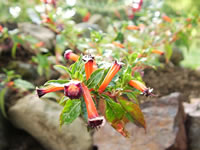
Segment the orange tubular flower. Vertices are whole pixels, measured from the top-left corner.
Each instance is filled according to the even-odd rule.
[[[64,90],[64,87],[62,86],[63,87],[59,86],[49,85],[51,86],[48,86],[44,88],[40,89],[36,88],[38,96],[41,97],[46,94],[52,92],[63,90]]]
[[[124,45],[120,43],[114,41],[111,43],[117,47],[122,48],[124,48]]]
[[[71,59],[69,60],[77,61],[79,58],[79,56],[74,53],[70,50],[66,50],[64,54],[64,58],[68,60]]]
[[[99,116],[99,115],[95,106],[94,102],[92,98],[89,90],[85,85],[84,83],[80,84],[82,85],[83,96],[85,101],[86,106],[88,115],[88,123],[90,127],[95,128],[103,126],[105,122],[105,120],[103,116]]]
[[[113,78],[121,68],[122,67],[122,63],[118,63],[116,60],[113,65],[108,72],[105,78],[99,88],[99,92],[102,93],[108,85]]]
[[[93,64],[93,71],[96,71],[98,68],[98,64],[97,66],[96,61],[94,61]]]
[[[88,80],[93,71],[94,61],[94,57],[93,57],[90,55],[85,55],[83,58],[83,59],[86,63],[85,62],[85,67],[86,79]]]
[[[38,48],[44,46],[44,42],[39,42],[34,45]]]
[[[172,22],[171,18],[165,15],[161,17],[164,19],[163,20],[170,23]]]
[[[153,53],[161,55],[164,55],[164,52],[159,50],[152,50],[152,54]]]
[[[3,28],[0,24],[0,32],[3,32]]]
[[[141,91],[143,95],[147,96],[154,95],[152,93],[153,89],[147,88],[142,82],[135,80],[130,80],[129,83],[129,85]]]
[[[130,25],[125,28],[128,30],[139,30],[141,28],[139,27],[134,25]]]
[[[86,12],[88,13],[83,17],[82,21],[85,22],[87,22],[90,18],[91,15],[90,12]]]

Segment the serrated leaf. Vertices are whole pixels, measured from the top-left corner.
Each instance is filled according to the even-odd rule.
[[[142,112],[138,104],[136,104],[130,101],[125,100],[121,98],[122,99],[119,99],[121,105],[127,113],[129,113],[132,117],[134,121],[135,124],[136,122],[136,125],[141,126],[146,129],[146,124],[143,113]],[[131,119],[130,121],[132,121]]]
[[[108,101],[108,98],[105,99],[107,99],[106,102],[106,118],[109,122],[113,122],[113,121],[122,119],[123,115],[124,115],[124,111],[122,107],[121,108],[120,104],[117,103],[110,99]]]
[[[121,134],[126,137],[128,137],[128,133],[125,128],[125,124],[128,123],[123,120],[125,113],[123,109],[120,104],[117,103],[112,100],[112,99],[105,95],[103,95],[106,100],[106,111],[105,115],[108,122],[112,124],[110,125],[117,131]]]
[[[95,88],[95,86],[97,86],[101,80],[104,74],[104,70],[102,69],[97,69],[97,70],[93,72],[87,82],[87,87],[90,88]]]
[[[66,124],[70,124],[71,123],[80,115],[81,109],[81,102],[78,98],[77,100],[75,99],[71,100],[70,98],[66,103],[64,107],[60,116],[60,125]]]
[[[25,80],[19,79],[18,79],[14,80],[14,82],[15,86],[23,90],[28,90],[35,89],[35,86],[31,83]]]
[[[55,85],[60,86],[64,86],[67,82],[68,84],[69,80],[51,80],[47,81],[44,85],[46,86],[47,85],[54,85],[57,86]]]

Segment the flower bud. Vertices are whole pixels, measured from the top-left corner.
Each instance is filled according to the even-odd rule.
[[[70,82],[64,86],[64,92],[65,96],[69,97],[71,99],[79,99],[82,93],[81,85],[79,81],[72,81]]]
[[[71,60],[76,61],[79,59],[79,56],[74,53],[70,50],[66,50],[64,54],[64,58],[67,60]]]

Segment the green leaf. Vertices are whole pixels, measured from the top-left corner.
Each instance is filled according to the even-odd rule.
[[[88,122],[88,117],[86,105],[84,100],[82,96],[81,98],[81,113],[86,123]]]
[[[120,41],[122,44],[124,41],[124,36],[122,32],[118,32],[118,33],[115,39],[114,40],[116,41]]]
[[[66,124],[70,124],[71,123],[80,115],[81,109],[81,101],[78,99],[72,99],[74,100],[69,99],[66,103],[64,107],[60,116],[60,125]]]
[[[137,124],[135,125],[141,126],[146,129],[146,124],[144,118],[144,116],[138,104],[133,103],[133,102],[122,99],[119,99],[121,105],[124,109],[129,115],[128,115],[129,117],[132,116],[132,119],[135,121],[133,122]],[[130,121],[132,121],[131,119]]]
[[[121,134],[126,137],[128,137],[129,134],[128,133],[125,129],[125,126],[127,122],[125,120],[124,122],[125,112],[121,106],[121,105],[115,102],[109,97],[105,95],[102,96],[106,99],[106,113],[105,113],[107,121],[111,123],[111,125],[115,130]]]
[[[59,104],[61,105],[65,104],[66,101],[69,100],[69,97],[64,96],[60,99]]]
[[[5,118],[7,117],[5,109],[5,101],[4,97],[7,90],[7,88],[3,88],[0,92],[0,108],[2,113]]]
[[[165,55],[167,63],[170,59],[172,55],[173,51],[171,45],[167,43],[166,45],[165,43],[165,48],[166,54]]]
[[[22,89],[23,90],[28,90],[35,89],[35,86],[31,83],[25,80],[19,79],[18,79],[14,80],[14,82],[15,86]]]
[[[97,70],[93,72],[87,82],[88,89],[89,88],[94,88],[98,85],[102,78],[104,74],[104,69],[97,69]]]
[[[124,95],[125,93],[130,100],[133,100],[137,103],[135,104],[139,104],[138,100],[135,94],[133,93],[135,92],[124,92]],[[140,93],[141,93],[141,92],[140,91]]]
[[[63,86],[70,81],[68,80],[51,80],[47,81],[44,85],[46,86],[47,85],[52,85]]]
[[[17,46],[18,43],[16,41],[13,45],[11,52],[12,58],[16,58],[16,54]]]
[[[54,65],[55,70],[56,69],[59,68],[64,70],[65,71],[71,76],[72,72],[71,74],[70,68],[69,70],[67,67],[60,65]]]
[[[119,104],[115,102],[111,99],[107,97],[104,96],[106,100],[106,119],[110,122],[112,123],[113,122],[117,120],[121,120],[124,114],[124,111],[120,104]]]

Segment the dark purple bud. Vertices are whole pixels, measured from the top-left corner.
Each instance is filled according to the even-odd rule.
[[[81,84],[79,81],[72,81],[70,82],[64,86],[64,92],[65,96],[69,97],[71,99],[79,99],[82,93]]]

